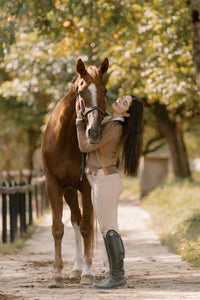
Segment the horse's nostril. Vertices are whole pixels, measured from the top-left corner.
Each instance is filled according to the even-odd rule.
[[[94,128],[90,128],[88,131],[88,134],[90,138],[95,138],[96,136],[96,134]]]
[[[101,138],[101,128],[95,128],[91,127],[93,128],[88,129],[88,134],[91,139],[96,139]]]
[[[88,134],[91,138],[91,129],[88,129]]]

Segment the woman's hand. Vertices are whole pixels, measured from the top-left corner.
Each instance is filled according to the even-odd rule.
[[[82,111],[81,107],[80,100],[77,100],[76,103],[76,114],[78,119],[82,119]]]

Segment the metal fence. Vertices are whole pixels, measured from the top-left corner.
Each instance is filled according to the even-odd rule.
[[[18,171],[0,171],[0,230],[1,240],[3,243],[12,242],[18,237],[23,237],[27,230],[28,226],[32,225],[35,219],[39,218],[49,206],[49,202],[46,194],[45,185],[45,176],[40,172],[29,170],[22,170]]]

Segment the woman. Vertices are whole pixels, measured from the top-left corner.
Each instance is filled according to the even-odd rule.
[[[77,101],[76,106],[77,119],[76,120],[77,134],[80,151],[88,153],[85,171],[88,180],[91,186],[91,193],[94,210],[98,220],[101,232],[104,238],[107,253],[109,262],[110,274],[108,278],[101,282],[93,285],[97,289],[106,289],[122,287],[126,285],[126,279],[124,275],[124,264],[123,260],[125,256],[124,246],[120,235],[118,231],[118,203],[120,194],[122,190],[122,182],[117,167],[120,148],[122,144],[122,160],[124,164],[124,173],[128,175],[135,175],[137,170],[142,146],[143,118],[143,102],[133,95],[128,95],[116,100],[112,105],[113,111],[111,116],[106,116],[102,122],[102,140],[97,144],[90,144],[86,136],[84,123],[81,117],[81,110],[79,101]]]

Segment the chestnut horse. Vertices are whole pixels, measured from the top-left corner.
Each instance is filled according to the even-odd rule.
[[[106,58],[101,64],[99,68],[92,66],[86,67],[80,58],[77,62],[77,75],[69,92],[63,99],[58,102],[48,122],[42,145],[42,151],[44,171],[46,179],[46,187],[49,200],[51,204],[52,212],[52,232],[54,240],[55,252],[53,281],[50,287],[60,287],[64,284],[61,273],[63,266],[61,244],[64,232],[64,226],[62,221],[63,201],[63,196],[69,206],[71,213],[71,222],[75,232],[76,250],[75,262],[70,277],[80,279],[82,284],[91,284],[93,281],[93,275],[91,269],[93,248],[94,226],[94,219],[91,198],[90,187],[85,176],[81,181],[80,174],[80,169],[82,158],[78,145],[75,121],[76,117],[75,106],[76,99],[80,99],[85,109],[83,116],[85,122],[87,138],[90,143],[98,143],[101,138],[101,123],[106,107],[106,90],[103,78],[108,68],[108,59]],[[77,191],[81,191],[82,213],[79,207]],[[82,266],[81,243],[81,235],[83,239],[84,251],[83,265]]]

